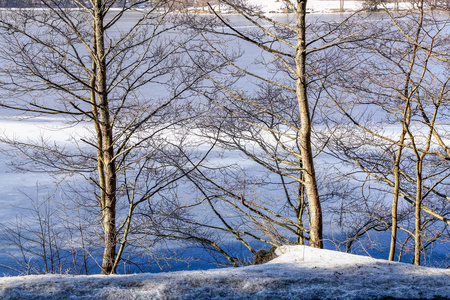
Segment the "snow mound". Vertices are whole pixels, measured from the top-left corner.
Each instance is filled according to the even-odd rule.
[[[282,246],[276,250],[278,257],[267,264],[240,268],[229,268],[204,271],[186,271],[169,273],[105,276],[97,275],[85,276],[51,275],[12,277],[0,278],[0,299],[175,299],[386,299],[450,299],[450,270],[420,267],[327,250],[316,249],[304,246]]]
[[[314,248],[306,246],[282,246],[277,248],[275,252],[278,257],[269,263],[288,263],[303,262],[304,267],[309,264],[319,267],[344,267],[347,265],[353,265],[356,263],[362,264],[385,263],[390,263],[384,260],[379,260],[366,256],[357,255],[336,251]]]

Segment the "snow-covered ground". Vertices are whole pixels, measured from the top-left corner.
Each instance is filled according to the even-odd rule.
[[[450,270],[420,267],[401,263],[395,263],[363,256],[354,255],[328,250],[322,250],[300,246],[284,246],[277,249],[279,257],[263,265],[202,271],[185,271],[168,273],[107,276],[93,275],[89,276],[49,275],[0,278],[0,299],[165,299],[343,299],[382,299],[388,297],[392,299],[450,299]]]

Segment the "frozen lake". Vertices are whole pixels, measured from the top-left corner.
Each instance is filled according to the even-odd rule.
[[[40,197],[45,198],[55,192],[55,188],[61,178],[53,178],[47,174],[28,172],[23,173],[10,171],[7,164],[13,161],[16,165],[21,163],[21,157],[10,158],[4,153],[0,153],[0,180],[2,187],[0,194],[0,222],[6,222],[13,221],[18,213],[28,214],[33,199]],[[43,137],[51,143],[56,143],[71,148],[71,138],[79,138],[89,135],[92,130],[88,125],[81,124],[74,127],[67,126],[60,117],[48,117],[28,118],[22,115],[17,118],[12,111],[0,111],[0,128],[3,134],[20,140],[37,141]],[[250,71],[263,75],[267,71],[252,63],[261,56],[262,51],[243,43],[231,40],[227,47],[231,50],[239,47],[244,52],[239,61]],[[228,161],[239,160],[238,164],[249,172],[257,172],[261,167],[247,159],[243,160],[241,155],[231,152],[223,156],[213,151],[211,157],[225,165]],[[325,24],[338,23],[351,14],[311,14],[307,16],[307,22]],[[111,30],[112,34],[118,34],[131,27],[135,19],[136,13],[130,13]],[[166,96],[167,90],[155,90],[155,86],[143,86],[139,91],[143,95],[156,98]],[[315,159],[319,168],[327,171],[327,167],[338,162],[326,155],[320,155]],[[228,15],[229,20],[239,29],[249,29],[253,28],[242,17],[234,15]],[[388,135],[397,135],[400,129],[396,124],[384,128]],[[386,16],[382,17],[377,13],[366,19],[367,23],[387,20]],[[280,22],[292,18],[292,15],[279,14],[272,17]],[[381,250],[368,253],[378,258],[384,258],[387,254]],[[184,32],[170,32],[171,37],[182,37]],[[325,232],[330,233],[333,225],[326,221],[326,227]],[[194,249],[189,255],[198,256],[200,250]],[[257,84],[247,83],[244,87],[250,89]],[[273,191],[268,191],[263,196],[270,196]],[[185,265],[178,265],[177,269],[184,269]],[[326,127],[317,126],[322,130],[327,131]],[[68,179],[74,181],[80,178],[73,177]],[[205,265],[201,265],[196,268],[205,268]],[[0,260],[3,255],[0,249]],[[4,144],[1,149],[7,149]],[[326,244],[332,249],[332,244]],[[382,239],[387,240],[386,235]],[[151,270],[156,271],[157,268]]]
[[[23,140],[32,140],[36,141],[42,137],[54,141],[58,143],[70,145],[69,138],[74,135],[77,136],[85,136],[91,128],[81,124],[74,127],[67,126],[60,117],[44,116],[46,117],[29,118],[25,115],[21,114],[17,116],[16,112],[4,109],[0,111],[0,126],[2,133],[9,137],[17,138]],[[19,173],[10,171],[7,165],[13,159],[3,155],[0,158],[0,179],[3,184],[2,191],[0,194],[0,219],[4,221],[13,219],[15,214],[16,206],[22,206],[27,202],[22,200],[25,194],[31,197],[36,193],[36,186],[39,185],[51,187],[54,183],[53,179],[42,173]],[[321,23],[332,22],[338,22],[350,14],[315,14],[308,15],[308,19]],[[251,71],[258,71],[258,66],[252,66],[252,62],[261,54],[261,51],[251,51],[255,49],[239,42],[240,47],[244,46],[244,55],[241,60],[247,63],[249,68],[255,68]],[[134,21],[136,13],[129,13],[124,19],[119,22],[112,32],[116,34],[131,26]],[[234,15],[226,15],[232,23],[242,27],[248,28],[248,23],[242,17]],[[145,94],[152,94],[157,97],[165,95],[159,91],[155,95],[155,89],[144,86],[140,91]],[[276,20],[284,21],[292,18],[292,15],[283,14],[273,15]],[[228,47],[232,49],[234,45],[229,43]],[[19,162],[21,158],[17,157],[15,162]]]

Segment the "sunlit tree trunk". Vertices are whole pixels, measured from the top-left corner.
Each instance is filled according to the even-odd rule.
[[[406,132],[404,124],[403,123],[403,128],[400,139],[394,164],[394,188],[393,195],[391,216],[392,220],[391,233],[390,249],[389,256],[388,260],[393,261],[395,257],[396,246],[397,240],[398,216],[398,205],[400,190],[400,166],[401,158]],[[403,116],[409,119],[410,114],[407,106],[403,115]]]
[[[310,244],[312,247],[323,248],[322,233],[322,213],[315,173],[311,143],[311,120],[307,95],[306,60],[306,34],[306,0],[297,2],[297,23],[296,27],[297,31],[297,40],[295,56],[296,72],[296,92],[300,115],[301,124],[299,140],[300,139],[301,156],[303,169],[302,169],[305,188],[310,211]]]
[[[101,187],[104,197],[102,204],[102,222],[104,233],[104,251],[102,265],[102,274],[108,274],[115,273],[113,267],[116,254],[116,172],[114,159],[113,134],[113,125],[110,119],[108,97],[106,86],[106,63],[104,37],[103,11],[102,7],[104,4],[102,0],[96,0],[94,8],[94,24],[95,48],[94,59],[96,63],[96,86],[98,93],[99,126],[101,134],[102,146],[99,150],[101,156],[97,158],[101,163],[103,170],[99,169],[99,175],[104,181]]]

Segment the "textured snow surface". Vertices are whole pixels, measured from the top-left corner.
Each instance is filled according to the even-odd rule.
[[[210,270],[206,271],[187,271],[167,273],[112,276],[93,275],[89,276],[51,275],[14,277],[0,278],[0,299],[213,299],[385,299],[450,299],[450,270],[420,267],[401,263],[396,263],[333,251],[316,249],[302,246],[284,246],[277,249],[278,257],[265,265]]]

